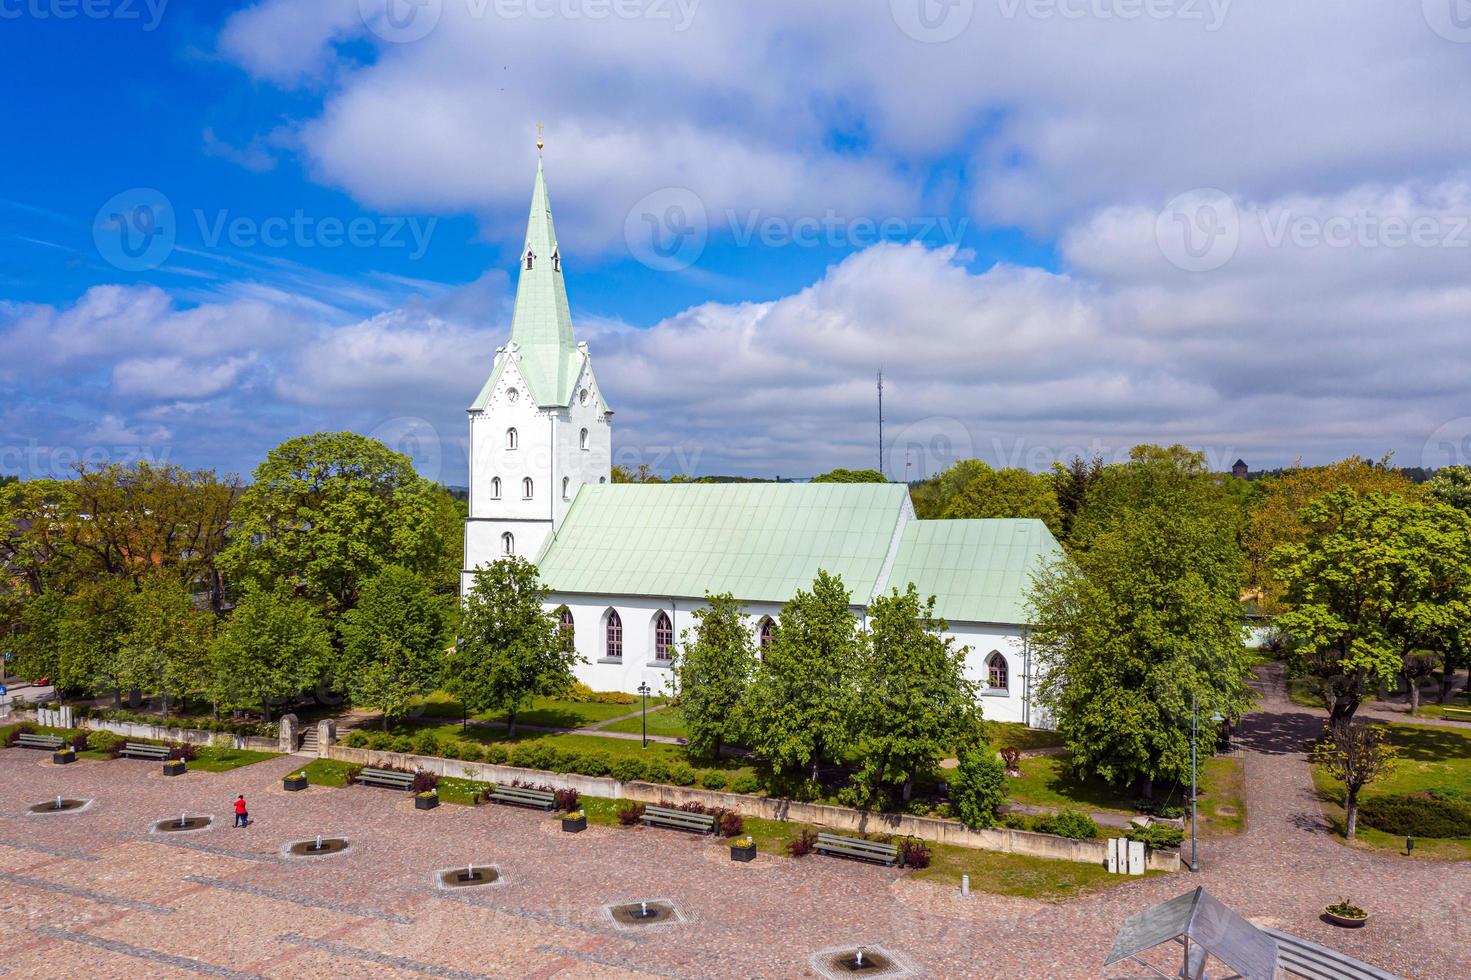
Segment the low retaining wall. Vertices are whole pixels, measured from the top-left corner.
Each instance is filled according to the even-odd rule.
[[[17,717],[24,717],[49,727],[73,727],[86,730],[108,731],[126,738],[155,740],[207,746],[218,736],[223,735],[232,739],[234,748],[255,751],[278,752],[277,740],[229,733],[151,725],[91,718],[73,718],[71,725],[63,724],[59,713],[46,708],[34,711],[17,712]]]
[[[867,812],[848,808],[705,790],[566,773],[557,773],[507,766],[331,745],[323,751],[327,758],[363,766],[387,766],[411,770],[418,768],[440,775],[494,783],[519,781],[572,790],[584,795],[654,804],[667,800],[679,804],[690,802],[729,809],[754,818],[810,824],[841,831],[912,836],[941,844],[1104,866],[1107,860],[1106,840],[1079,840],[1002,828],[973,830],[958,822],[925,817]],[[1181,862],[1178,853],[1149,851],[1148,870],[1179,871]]]

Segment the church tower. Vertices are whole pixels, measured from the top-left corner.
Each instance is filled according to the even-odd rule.
[[[524,246],[520,254],[518,283],[509,343],[497,350],[489,377],[469,410],[469,511],[465,540],[465,571],[470,571],[512,554],[535,562],[583,485],[609,482],[611,475],[611,415],[594,377],[587,345],[574,339],[562,265],[540,155],[542,141],[538,139],[538,161]]]

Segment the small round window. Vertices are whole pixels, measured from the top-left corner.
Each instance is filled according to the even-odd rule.
[[[589,398],[589,391],[585,388],[580,391],[579,398],[579,403],[584,406],[588,404]]]
[[[514,403],[519,399],[519,390],[513,387],[507,389],[506,395],[509,402]]]

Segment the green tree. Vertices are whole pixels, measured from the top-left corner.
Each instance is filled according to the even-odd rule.
[[[1004,763],[997,757],[996,749],[987,741],[980,740],[960,750],[957,767],[950,776],[950,795],[961,821],[971,828],[993,827],[1006,800],[1005,786],[1006,776]]]
[[[162,697],[162,716],[168,719],[172,702],[207,693],[211,645],[215,619],[211,613],[195,608],[189,593],[176,577],[156,577],[146,582],[132,598],[131,627],[121,640],[119,674],[122,685]]]
[[[1237,541],[1239,512],[1205,471],[1204,458],[1183,448],[1136,447],[1128,463],[1104,467],[1073,527],[1071,557],[1037,573],[1030,596],[1039,674],[1037,701],[1052,715],[1069,748],[1075,769],[1119,785],[1136,783],[1147,798],[1156,779],[1178,779],[1188,773],[1192,702],[1200,704],[1205,745],[1213,744],[1213,726],[1204,720],[1216,711],[1229,719],[1241,716],[1253,700],[1246,682],[1251,671],[1242,640],[1240,600],[1242,560]]]
[[[247,593],[239,602],[212,647],[213,699],[232,708],[260,707],[265,722],[271,721],[271,703],[291,698],[314,686],[325,674],[333,654],[330,632],[315,605],[307,600],[277,592],[261,590]]]
[[[1070,536],[1073,523],[1084,508],[1088,492],[1102,474],[1104,463],[1102,455],[1095,455],[1087,461],[1075,454],[1067,463],[1057,462],[1053,463],[1051,475],[1054,493],[1061,513],[1061,530],[1053,532],[1065,543]]]
[[[948,625],[934,614],[934,596],[922,601],[912,582],[905,590],[876,597],[869,606],[868,642],[863,646],[858,670],[859,695],[853,704],[854,738],[859,761],[852,789],[855,802],[864,806],[887,806],[897,790],[903,801],[909,801],[915,780],[935,777],[939,760],[976,734],[980,724],[976,683],[965,677],[965,647],[957,648],[947,633]]]
[[[889,483],[888,479],[879,471],[872,469],[861,469],[857,470],[838,468],[813,478],[812,483]]]
[[[697,757],[719,758],[723,744],[730,740],[741,704],[756,672],[757,660],[751,633],[744,615],[744,606],[729,593],[706,596],[706,606],[695,611],[696,627],[686,631],[681,649],[676,653],[671,672],[677,704],[686,726],[689,752]]]
[[[1015,468],[995,470],[981,464],[981,468],[944,507],[943,517],[951,519],[1005,518],[1031,518],[1042,520],[1055,536],[1063,532],[1063,514],[1050,477]]]
[[[1445,467],[1437,471],[1426,486],[1426,492],[1433,499],[1466,512],[1471,512],[1471,467],[1462,465]]]
[[[67,690],[81,689],[97,693],[112,691],[117,705],[122,704],[124,641],[131,628],[133,612],[133,590],[127,582],[119,579],[104,579],[82,584],[64,600],[56,636],[58,647],[58,686]]]
[[[15,662],[9,665],[11,671],[28,680],[50,678],[61,694],[71,693],[75,688],[75,680],[63,674],[60,629],[67,607],[66,597],[57,590],[48,590],[26,599],[18,617],[19,630],[8,641],[15,655]],[[63,683],[68,680],[73,680],[72,684]]]
[[[231,543],[219,559],[228,574],[258,590],[282,588],[316,603],[331,616],[355,606],[362,583],[387,564],[397,564],[423,575],[442,577],[435,582],[442,591],[453,591],[454,579],[445,575],[459,563],[450,558],[461,545],[453,502],[443,490],[418,477],[408,456],[391,451],[382,442],[349,432],[323,433],[292,439],[271,450],[235,509]]]
[[[354,704],[379,710],[386,730],[390,718],[404,716],[417,700],[432,691],[438,683],[451,634],[452,597],[437,594],[423,577],[400,566],[388,565],[364,583],[357,605],[342,616],[341,631],[343,654],[338,676]]]
[[[1336,729],[1330,728],[1313,749],[1313,760],[1333,779],[1345,785],[1345,836],[1351,840],[1356,837],[1358,798],[1363,787],[1392,773],[1397,763],[1397,754],[1387,740],[1386,730],[1381,726],[1373,726],[1361,723],[1348,723]]]
[[[840,759],[849,748],[850,714],[854,696],[854,683],[865,639],[850,608],[850,597],[840,578],[820,570],[810,591],[798,591],[783,608],[778,627],[750,690],[743,727],[750,747],[780,771],[806,767],[815,781],[823,758]]]
[[[573,667],[583,659],[565,645],[556,617],[544,608],[548,592],[539,580],[536,567],[521,557],[502,559],[475,571],[471,588],[465,600],[455,648],[446,660],[445,687],[462,702],[467,711],[501,711],[507,715],[508,736],[514,736],[516,715],[537,697],[563,695],[575,682]]]
[[[1316,678],[1329,710],[1331,727],[1342,728],[1378,684],[1389,683],[1406,668],[1407,659],[1424,651],[1443,659],[1462,650],[1466,622],[1471,616],[1471,516],[1445,504],[1382,493],[1360,494],[1341,488],[1304,507],[1301,518],[1308,530],[1305,542],[1281,546],[1275,554],[1275,576],[1283,583],[1290,610],[1277,619],[1278,628],[1294,639],[1291,650],[1294,671]]]

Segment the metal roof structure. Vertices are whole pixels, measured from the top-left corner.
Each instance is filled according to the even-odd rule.
[[[1242,980],[1275,980],[1279,956],[1277,941],[1200,888],[1193,890],[1131,917],[1122,926],[1105,966],[1130,959],[1165,943],[1178,943],[1184,947],[1184,964],[1177,976],[1194,980],[1203,980],[1208,959],[1214,957],[1235,971]]]
[[[922,597],[937,596],[937,613],[952,622],[1024,624],[1025,598],[1032,571],[1063,552],[1044,524],[1035,520],[916,520],[906,487],[901,484],[808,484],[644,484],[584,485],[538,560],[539,573],[552,592],[701,599],[708,593],[729,592],[742,601],[786,603],[798,589],[809,589],[819,569],[841,577],[855,605],[866,606],[873,595],[914,582]]]
[[[1027,623],[1026,596],[1033,574],[1047,563],[1062,558],[1063,550],[1042,521],[1031,519],[988,519],[980,520],[918,520],[907,523],[889,582],[902,588],[904,583],[913,582],[921,596],[936,596],[936,613],[950,621],[1010,624]]]

